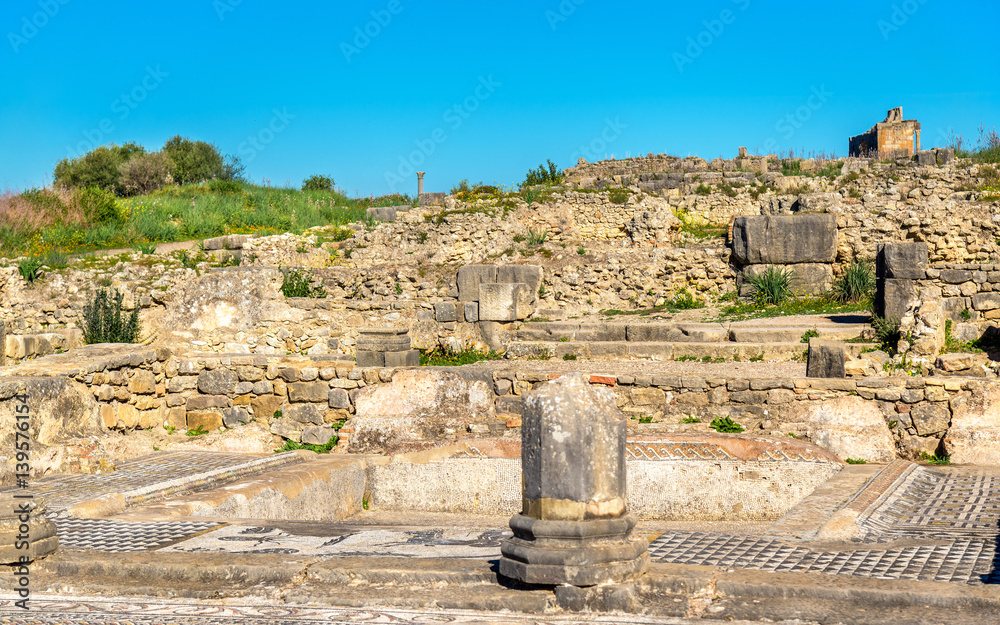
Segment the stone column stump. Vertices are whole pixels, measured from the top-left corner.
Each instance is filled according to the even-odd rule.
[[[10,492],[0,494],[0,564],[18,564],[32,561],[55,552],[58,547],[58,541],[55,524],[44,517],[45,507],[38,499],[17,499]]]
[[[419,351],[411,349],[411,341],[408,335],[408,329],[404,327],[386,327],[382,328],[363,328],[358,337],[356,347],[356,364],[360,367],[396,367],[419,366]]]
[[[632,581],[644,573],[649,565],[648,543],[632,534],[637,518],[626,511],[626,476],[625,453],[627,419],[617,407],[614,394],[609,390],[592,386],[577,373],[548,383],[525,396],[522,432],[523,508],[509,522],[515,536],[504,541],[499,568],[501,575],[524,583],[556,586],[557,597],[561,590]],[[571,593],[572,604],[582,596]]]

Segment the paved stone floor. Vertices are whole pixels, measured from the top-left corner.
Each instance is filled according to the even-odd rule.
[[[27,611],[14,607],[11,601],[0,600],[0,623],[18,625],[156,625],[167,623],[178,625],[305,625],[322,622],[329,625],[380,624],[406,625],[411,624],[446,623],[469,625],[501,624],[574,625],[580,623],[596,623],[619,624],[626,621],[638,625],[685,625],[704,622],[685,619],[611,615],[572,615],[546,616],[452,610],[412,609],[386,609],[382,610],[318,608],[245,601],[239,602],[207,602],[173,601],[158,599],[112,600],[101,598],[45,596],[31,601]]]

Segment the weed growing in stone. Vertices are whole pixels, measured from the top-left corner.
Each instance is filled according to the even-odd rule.
[[[85,344],[102,343],[134,343],[138,341],[140,332],[139,306],[135,305],[130,312],[126,312],[123,304],[124,294],[115,289],[99,288],[84,306],[81,320]]]
[[[947,454],[943,455],[934,454],[934,455],[927,454],[926,452],[921,452],[919,460],[932,465],[951,465],[950,457]]]
[[[609,190],[609,199],[612,203],[619,204],[625,204],[630,196],[631,192],[628,188],[615,188]]]
[[[791,289],[792,271],[785,267],[770,265],[760,273],[755,275],[747,275],[745,279],[751,287],[754,300],[759,305],[776,305],[781,304],[791,298],[792,293]]]
[[[871,301],[874,297],[876,283],[875,278],[874,265],[873,261],[862,259],[853,259],[844,270],[843,276],[836,281],[833,288],[834,298],[838,301],[846,303],[858,303]]]
[[[815,338],[819,336],[818,331],[814,329],[810,329],[805,332],[801,337],[800,342],[804,343],[808,343],[811,338]]]
[[[867,464],[867,460],[862,459],[846,458],[845,461],[847,464],[858,465]]]
[[[30,284],[33,284],[40,275],[40,270],[43,262],[36,258],[28,258],[18,262],[18,269],[20,274],[25,281]]]
[[[563,355],[563,360],[568,361],[573,361],[577,360],[577,355],[568,353]]]
[[[443,348],[436,348],[432,350],[422,351],[420,355],[420,366],[460,366],[477,362],[504,358],[503,354],[494,350],[479,350],[471,347],[459,351]]]
[[[688,424],[701,423],[701,419],[693,416],[688,416],[681,419],[680,423],[684,424]]]
[[[326,296],[325,288],[321,285],[314,286],[312,272],[302,269],[290,269],[283,272],[284,276],[281,288],[282,292],[286,298],[295,297],[321,298]]]
[[[708,426],[720,433],[739,433],[744,431],[743,426],[733,421],[728,417],[721,417],[717,416]]]
[[[306,450],[321,454],[329,454],[339,441],[339,436],[334,434],[328,442],[322,445],[310,444],[296,442],[290,439],[285,441],[285,445],[273,451],[276,453],[299,450]]]
[[[204,430],[200,424],[197,428],[189,429],[185,434],[192,437],[196,436],[200,436],[208,433],[208,430]]]

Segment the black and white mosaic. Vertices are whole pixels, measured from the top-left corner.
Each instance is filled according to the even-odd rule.
[[[652,559],[665,563],[688,564],[745,568],[773,572],[811,572],[879,578],[988,584],[1000,583],[1000,557],[997,540],[968,539],[933,545],[924,545],[895,548],[880,548],[875,545],[859,546],[858,550],[818,551],[770,538],[702,533],[672,532],[661,535],[652,542],[650,548]]]
[[[211,522],[125,522],[102,519],[55,518],[60,548],[103,551],[108,552],[121,552],[142,551],[160,548],[213,529],[218,528],[222,524]]]

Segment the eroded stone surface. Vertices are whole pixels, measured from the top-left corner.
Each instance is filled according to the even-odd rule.
[[[876,405],[860,397],[841,397],[822,403],[800,408],[796,419],[805,422],[809,438],[816,444],[831,451],[843,459],[849,458],[881,463],[888,462],[895,458],[895,448],[893,439],[884,417]]]

